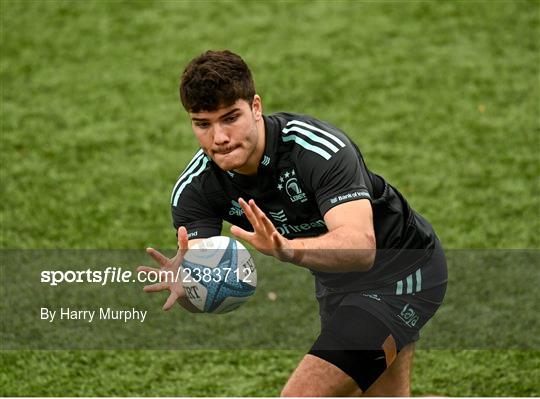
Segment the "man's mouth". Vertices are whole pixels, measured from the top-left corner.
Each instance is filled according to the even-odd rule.
[[[214,151],[214,153],[222,155],[226,155],[230,153],[239,147],[240,146],[231,146],[233,147],[228,147],[219,149]]]

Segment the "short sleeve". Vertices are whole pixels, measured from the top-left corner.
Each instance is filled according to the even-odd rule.
[[[372,200],[371,185],[367,181],[369,177],[366,167],[356,148],[344,133],[336,134],[326,127],[328,135],[324,136],[325,141],[319,140],[319,148],[324,149],[324,154],[319,151],[304,151],[300,160],[299,170],[304,181],[310,188],[316,199],[319,210],[322,216],[335,206],[351,201],[363,199]],[[331,142],[332,146],[327,146],[325,142]],[[329,134],[335,138],[331,141]]]
[[[220,235],[222,228],[222,219],[213,208],[205,196],[199,181],[194,181],[182,188],[182,191],[176,197],[177,191],[173,190],[173,195],[171,207],[173,223],[175,230],[182,226],[186,227],[189,239],[204,238]]]

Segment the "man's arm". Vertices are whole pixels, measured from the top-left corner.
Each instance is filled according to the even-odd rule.
[[[376,252],[376,243],[373,225],[373,216],[370,202],[367,198],[338,205],[330,210],[323,216],[329,232],[317,237],[288,240],[293,250],[293,257],[289,261],[297,265],[324,272],[337,272],[368,271],[373,265]]]
[[[239,202],[242,207],[246,216],[254,228],[254,232],[248,232],[236,226],[231,227],[232,234],[247,241],[262,253],[273,256],[281,260],[322,272],[340,272],[367,271],[372,267],[376,252],[376,246],[371,205],[367,199],[352,201],[336,206],[328,211],[324,216],[325,222],[329,231],[321,236],[310,238],[289,240],[280,234],[271,222],[251,199],[248,203],[239,198]]]

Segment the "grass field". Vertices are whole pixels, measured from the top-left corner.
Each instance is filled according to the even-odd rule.
[[[228,48],[241,54],[251,66],[267,113],[283,110],[310,114],[336,124],[351,135],[360,146],[370,169],[384,176],[405,194],[413,206],[433,223],[446,248],[483,249],[538,249],[540,224],[540,86],[539,1],[431,2],[233,2],[1,1],[1,249],[139,249],[149,246],[172,248],[175,244],[169,213],[170,188],[197,146],[185,114],[180,108],[177,91],[178,78],[187,61],[204,50]],[[300,350],[142,351],[128,350],[52,351],[0,351],[0,395],[230,396],[235,395],[276,395],[303,354]],[[413,395],[540,396],[540,350],[462,350],[418,350],[415,361]]]

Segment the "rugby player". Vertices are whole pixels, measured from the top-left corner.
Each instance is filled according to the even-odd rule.
[[[428,221],[411,208],[400,192],[380,176],[368,170],[358,146],[337,127],[309,116],[290,113],[264,115],[261,97],[257,95],[251,72],[241,57],[229,51],[207,51],[190,62],[181,76],[180,99],[189,116],[200,147],[174,186],[171,199],[173,221],[178,237],[178,254],[170,259],[150,247],[147,251],[161,266],[161,270],[177,270],[189,245],[201,239],[221,234],[223,219],[232,224],[231,233],[265,254],[310,270],[316,279],[316,296],[320,306],[321,331],[316,341],[292,374],[282,391],[282,396],[409,396],[414,343],[419,339],[419,331],[433,315],[442,302],[446,290],[447,274],[445,257],[437,236]],[[169,310],[176,302],[191,311],[195,311],[179,282],[172,281],[146,286],[145,292],[171,291],[163,309]],[[140,267],[142,271],[159,270],[149,267]]]

